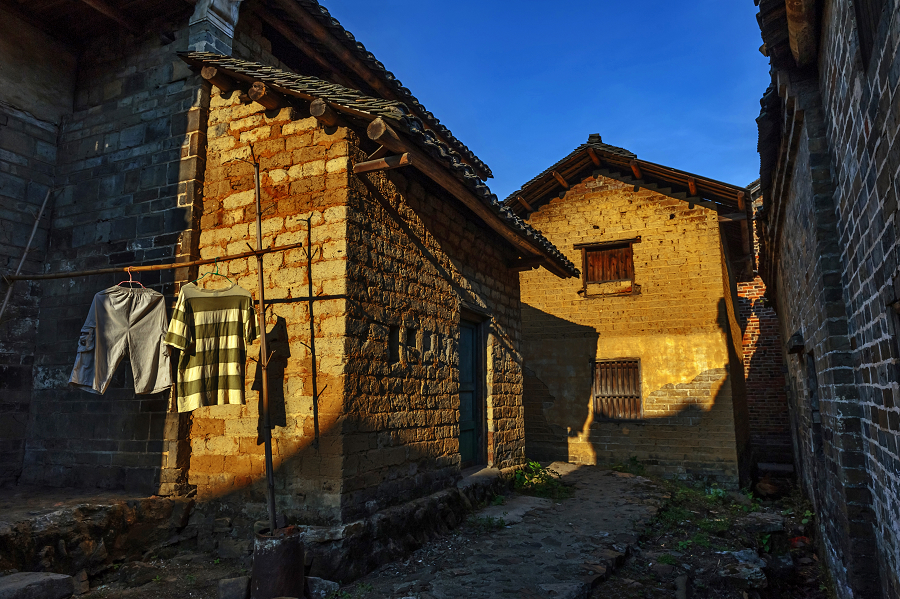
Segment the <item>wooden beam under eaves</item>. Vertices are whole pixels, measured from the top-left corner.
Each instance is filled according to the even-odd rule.
[[[568,190],[570,187],[566,180],[556,171],[552,171],[552,175],[556,180],[564,189]]]
[[[249,98],[269,110],[283,107],[287,105],[284,97],[270,89],[261,81],[257,81],[253,83],[248,92]]]
[[[201,70],[201,77],[209,82],[223,92],[229,91],[235,88],[236,85],[233,79],[222,73],[218,68],[211,66],[204,66]]]
[[[396,155],[358,163],[353,168],[353,173],[358,174],[368,172],[389,170],[413,164],[407,152],[400,155]]]
[[[516,195],[516,200],[529,212],[533,212],[534,210],[530,204],[520,195]]]
[[[588,155],[595,166],[600,166],[601,162],[598,156],[593,148],[589,147],[588,146],[587,151]]]
[[[507,264],[508,269],[515,272],[522,272],[538,268],[545,263],[545,259],[542,257],[531,257],[527,258],[520,258]]]
[[[310,114],[314,117],[321,123],[329,127],[334,127],[339,125],[343,122],[338,115],[325,101],[320,98],[316,98],[310,105]]]
[[[643,179],[641,170],[639,165],[636,160],[631,160],[630,165],[631,169],[634,175],[637,180]]]

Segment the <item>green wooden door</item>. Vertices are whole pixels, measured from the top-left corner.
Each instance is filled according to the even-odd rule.
[[[460,326],[459,367],[459,386],[460,404],[459,427],[459,440],[462,466],[466,467],[482,462],[480,447],[482,413],[481,404],[481,390],[479,380],[481,354],[478,341],[478,326],[472,323],[461,322]]]

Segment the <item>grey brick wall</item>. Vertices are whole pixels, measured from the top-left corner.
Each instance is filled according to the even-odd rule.
[[[11,106],[0,104],[0,272],[14,272],[22,257],[38,211],[52,184],[56,157],[57,125],[39,120]],[[30,406],[38,308],[43,287],[37,282],[20,282],[15,284],[8,308],[0,323],[0,486],[16,481],[21,473],[25,442],[25,430]],[[47,248],[50,210],[46,210],[22,268],[23,273],[38,273]],[[7,284],[0,281],[0,303],[7,292]]]
[[[56,197],[46,266],[49,271],[81,270],[118,265],[164,263],[196,253],[194,204],[202,182],[208,90],[174,53],[188,48],[186,25],[170,37],[150,34],[139,38],[113,36],[95,40],[80,56],[73,113],[60,130]],[[36,484],[110,487],[156,492],[160,483],[177,483],[177,473],[163,471],[167,451],[183,427],[178,415],[168,416],[168,393],[135,396],[129,364],[119,367],[110,389],[102,396],[68,389],[66,385],[73,361],[78,334],[95,293],[122,280],[122,274],[48,281],[44,284],[38,324],[32,407],[28,424],[23,481]],[[172,270],[143,273],[138,279],[173,300],[177,278],[190,275]]]
[[[900,596],[900,423],[900,344],[890,305],[900,299],[897,206],[900,183],[900,97],[897,90],[900,79],[900,17],[897,0],[886,0],[871,58],[860,53],[853,8],[849,2],[827,2],[819,64],[820,80],[828,142],[834,167],[836,207],[844,299],[848,312],[848,331],[853,350],[852,372],[847,372],[858,393],[859,465],[869,473],[866,487],[859,489],[851,506],[868,502],[874,512],[874,530],[886,597]]]

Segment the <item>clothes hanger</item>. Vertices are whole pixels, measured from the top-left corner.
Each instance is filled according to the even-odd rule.
[[[129,280],[118,283],[119,287],[125,283],[137,284],[142,288],[146,288],[141,282],[133,280],[132,266],[125,268],[129,275]]]
[[[223,274],[219,273],[219,270],[217,258],[216,257],[215,264],[215,271],[212,271],[204,273],[199,277],[192,282],[195,284],[203,278],[208,275],[219,276],[225,279],[234,286],[234,282],[230,278]]]

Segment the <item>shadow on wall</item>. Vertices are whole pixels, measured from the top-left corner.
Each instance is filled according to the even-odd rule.
[[[660,476],[713,480],[735,487],[739,480],[738,441],[736,437],[730,362],[735,362],[736,354],[729,346],[729,361],[723,364],[700,365],[689,378],[674,381],[652,391],[643,390],[644,417],[640,419],[595,419],[592,407],[592,361],[597,357],[599,336],[594,328],[571,322],[523,304],[526,361],[524,393],[526,449],[529,459],[565,461],[588,464],[613,465],[636,457],[652,473]],[[719,301],[719,331],[725,330],[721,323],[728,322],[723,299]],[[625,356],[628,350],[623,349],[623,354],[602,357],[641,357],[644,365],[648,356]],[[553,343],[562,343],[566,352],[553,351]],[[642,384],[649,377],[643,373]]]

